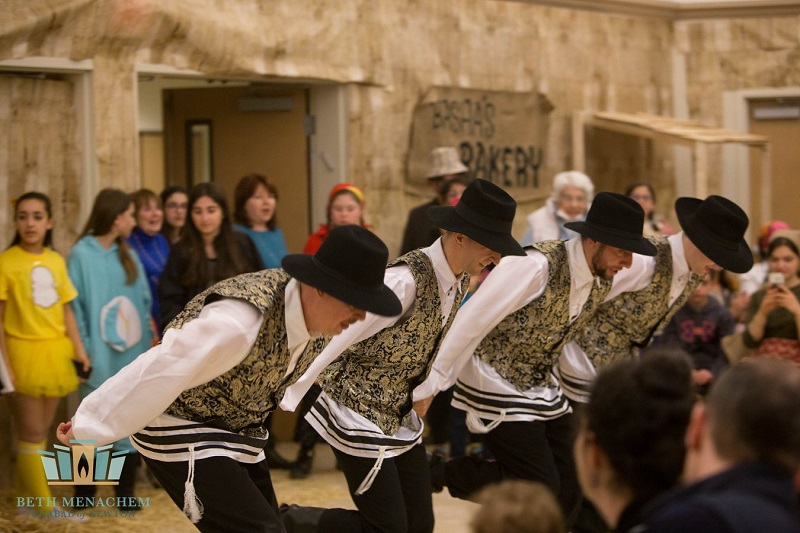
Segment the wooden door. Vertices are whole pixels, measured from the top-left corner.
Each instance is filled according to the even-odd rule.
[[[203,180],[205,175],[225,189],[230,207],[233,211],[233,193],[239,178],[251,173],[265,174],[274,180],[280,194],[276,213],[290,252],[300,252],[309,234],[309,179],[307,139],[304,123],[307,112],[307,95],[305,89],[276,86],[245,87],[169,89],[164,91],[165,141],[167,182],[191,186],[190,171],[196,180]],[[187,158],[187,146],[192,146],[195,152]],[[200,156],[207,149],[207,157]]]
[[[769,190],[771,191],[769,203],[771,211],[770,220],[783,220],[793,228],[800,228],[800,202],[798,202],[798,192],[800,188],[800,153],[797,149],[797,141],[800,137],[800,99],[773,98],[749,100],[749,133],[766,136],[771,142],[771,178]],[[752,226],[757,229],[766,223],[766,216],[760,212],[761,201],[764,189],[760,169],[760,155],[753,150],[750,157],[751,193]]]

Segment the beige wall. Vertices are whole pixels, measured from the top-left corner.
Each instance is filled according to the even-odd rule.
[[[339,0],[335,1],[301,0],[279,2],[204,0],[188,4],[136,1],[64,0],[56,4],[42,0],[11,0],[0,28],[0,59],[44,56],[94,60],[94,100],[96,147],[100,184],[132,188],[139,176],[133,83],[135,63],[157,63],[199,71],[213,78],[314,79],[348,85],[347,177],[367,190],[367,218],[381,237],[396,251],[408,209],[423,199],[403,192],[403,182],[411,116],[420,95],[433,86],[524,92],[541,91],[553,104],[544,171],[546,177],[571,166],[571,112],[581,109],[672,114],[676,102],[671,59],[674,53],[685,54],[688,115],[719,125],[722,121],[722,91],[740,87],[798,84],[798,17],[671,22],[664,19],[604,14],[517,2],[478,0]],[[588,132],[587,167],[601,189],[618,189],[630,179],[650,179],[668,196],[674,191],[672,152],[667,148],[649,146],[629,137]],[[712,175],[711,191],[719,190],[720,175]],[[521,206],[522,215],[533,208],[533,204]]]

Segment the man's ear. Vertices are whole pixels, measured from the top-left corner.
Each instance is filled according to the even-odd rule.
[[[701,446],[704,432],[708,423],[706,407],[704,402],[698,401],[693,408],[688,426],[686,431],[685,442],[687,450],[699,450]]]

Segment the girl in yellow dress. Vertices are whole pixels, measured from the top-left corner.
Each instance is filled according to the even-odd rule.
[[[12,412],[19,439],[16,461],[16,496],[49,498],[50,493],[38,450],[47,448],[47,438],[60,400],[78,387],[78,380],[72,360],[76,359],[86,372],[90,367],[69,302],[78,295],[68,276],[64,259],[52,249],[52,212],[50,198],[38,192],[27,192],[16,201],[14,215],[16,233],[10,247],[0,255],[0,347],[11,371],[16,393],[11,398]],[[39,511],[50,511],[53,506],[43,505]]]

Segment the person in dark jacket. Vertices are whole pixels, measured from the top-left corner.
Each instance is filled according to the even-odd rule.
[[[440,235],[439,229],[427,217],[428,208],[440,205],[449,205],[448,199],[446,195],[447,188],[443,187],[449,180],[458,179],[466,186],[469,182],[467,175],[468,169],[461,160],[456,149],[452,147],[438,147],[431,152],[430,169],[426,177],[429,184],[436,195],[433,199],[412,209],[409,214],[404,232],[400,253],[401,255],[416,249],[430,246]]]
[[[260,255],[247,235],[234,230],[223,190],[215,183],[200,183],[191,189],[189,201],[189,215],[181,237],[171,250],[159,284],[160,311],[159,315],[159,329],[163,331],[170,322],[192,298],[218,281],[248,272],[253,272],[264,268]]]
[[[688,485],[669,496],[648,512],[648,533],[684,532],[745,533],[754,532],[787,533],[800,531],[800,518],[793,481],[797,478],[800,465],[800,370],[789,362],[775,359],[757,359],[738,364],[726,371],[712,388],[706,402],[695,405],[685,439],[687,450],[683,476]]]

